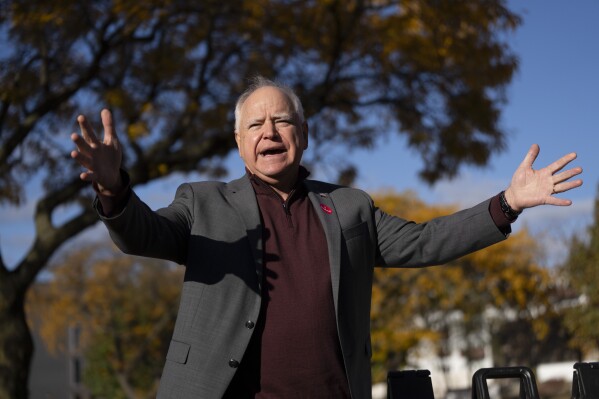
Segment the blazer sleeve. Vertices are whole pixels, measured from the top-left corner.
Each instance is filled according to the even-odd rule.
[[[443,264],[470,253],[481,249],[505,239],[506,235],[502,233],[493,221],[489,211],[490,199],[471,208],[446,216],[433,219],[428,222],[419,224],[386,214],[379,209],[375,207],[375,220],[377,235],[378,260],[377,265],[391,267],[417,267]]]
[[[105,217],[99,212],[100,218],[107,228],[112,239],[119,249],[128,254],[165,259],[181,264],[185,263],[187,255],[189,237],[194,216],[193,212],[194,192],[189,184],[183,184],[178,188],[173,202],[167,207],[154,211],[149,208],[133,191],[125,207],[119,214],[109,217]],[[94,206],[98,212],[98,200],[96,200]]]

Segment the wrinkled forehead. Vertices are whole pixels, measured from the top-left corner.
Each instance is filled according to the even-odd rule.
[[[286,93],[275,87],[264,87],[257,90],[248,97],[241,108],[241,116],[243,119],[252,118],[269,115],[281,115],[296,116],[297,112],[294,108],[291,100]]]

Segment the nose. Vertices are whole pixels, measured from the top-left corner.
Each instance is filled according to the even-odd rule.
[[[264,127],[263,138],[269,139],[273,140],[272,139],[276,138],[279,134],[276,125],[273,121],[269,121],[265,122]]]

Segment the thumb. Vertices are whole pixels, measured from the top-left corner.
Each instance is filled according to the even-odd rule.
[[[538,155],[540,151],[540,146],[539,148],[538,144],[532,144],[530,148],[519,167],[524,167],[528,169],[531,168]]]
[[[115,130],[111,111],[107,109],[103,109],[101,112],[101,118],[104,130],[104,144],[111,144],[115,142],[118,143],[118,139]]]

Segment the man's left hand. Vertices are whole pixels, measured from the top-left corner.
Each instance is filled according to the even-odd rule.
[[[533,144],[522,162],[514,174],[512,178],[510,186],[506,189],[505,194],[506,199],[511,208],[517,211],[544,204],[560,206],[567,206],[572,204],[571,200],[555,197],[554,194],[565,192],[582,185],[582,179],[571,180],[569,179],[582,173],[582,168],[578,167],[573,168],[560,172],[563,168],[576,158],[576,153],[570,153],[562,157],[544,168],[535,171],[532,166],[540,151],[538,144]]]

